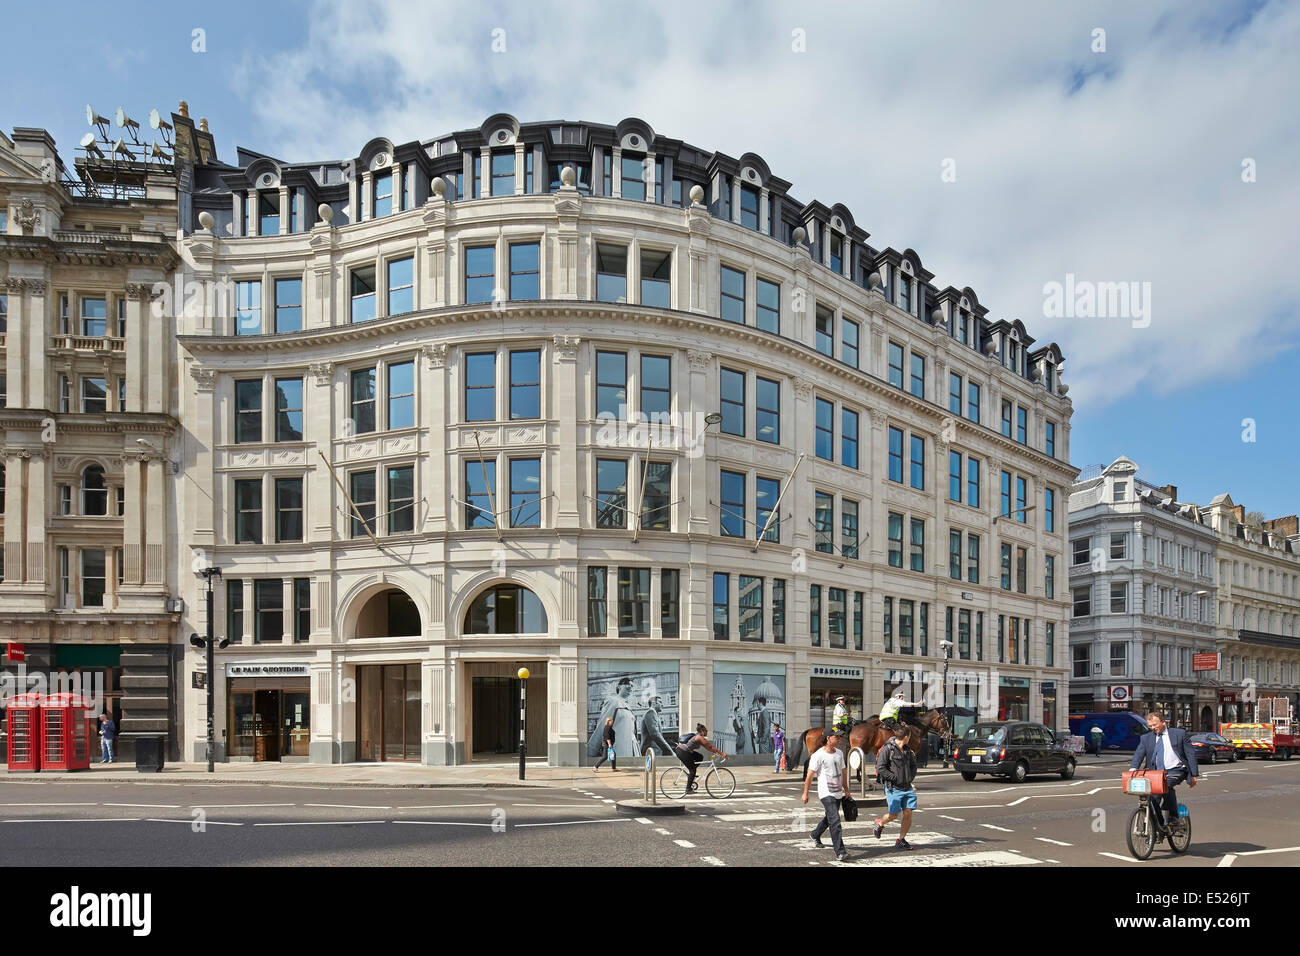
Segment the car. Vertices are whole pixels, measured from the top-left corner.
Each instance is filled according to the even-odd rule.
[[[1052,731],[1043,724],[1023,721],[976,722],[954,746],[953,755],[954,765],[965,781],[973,781],[978,774],[1005,776],[1018,783],[1024,782],[1029,775],[1055,773],[1068,780],[1074,775],[1076,762],[1073,753],[1058,741]]]
[[[1216,763],[1221,759],[1231,763],[1238,759],[1234,745],[1218,733],[1207,733],[1189,734],[1189,739],[1194,749],[1198,763],[1202,762],[1212,764]]]

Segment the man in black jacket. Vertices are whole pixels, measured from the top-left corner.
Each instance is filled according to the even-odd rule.
[[[917,769],[915,756],[907,746],[907,737],[891,737],[877,754],[877,778],[884,785],[888,811],[886,817],[874,819],[874,836],[879,840],[885,826],[901,816],[901,833],[895,844],[895,849],[912,850],[912,846],[905,838],[912,824],[913,810],[918,806],[913,785]]]

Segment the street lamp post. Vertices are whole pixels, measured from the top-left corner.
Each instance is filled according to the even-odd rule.
[[[944,654],[942,684],[941,709],[946,712],[947,704],[946,698],[947,676],[953,646],[951,641],[941,640],[940,646]],[[950,754],[946,741],[943,750],[943,760],[942,765],[945,770],[949,767]]]
[[[517,676],[520,681],[520,719],[519,742],[519,780],[525,780],[526,736],[525,732],[526,722],[526,682],[530,675],[529,669],[521,667],[517,672]]]
[[[206,651],[206,716],[207,772],[214,773],[214,718],[215,702],[214,698],[215,680],[214,672],[215,666],[214,652],[217,645],[215,634],[213,586],[212,581],[214,577],[220,578],[222,574],[221,569],[215,566],[201,569],[197,572],[206,580],[206,638],[201,638],[196,634],[192,634],[190,638],[191,644]],[[219,647],[225,648],[229,643],[229,638],[221,640]]]

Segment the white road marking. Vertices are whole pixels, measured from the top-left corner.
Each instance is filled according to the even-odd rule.
[[[291,803],[260,803],[258,804],[239,804],[217,805],[208,804],[196,805],[190,805],[192,809],[216,809],[239,808],[264,808],[291,807],[296,805]]]
[[[1099,852],[1100,855],[1125,862],[1136,862],[1130,857],[1128,857],[1117,854],[1106,852]]]
[[[652,825],[652,821],[650,819],[642,817],[643,818],[635,818],[636,822],[646,825]]]
[[[440,821],[404,820],[394,820],[393,823],[400,825],[420,825],[443,826],[491,827],[492,823],[462,822]]]
[[[1073,844],[1052,839],[1043,837],[1035,837],[1036,840],[1054,845],[1068,847],[1073,846]]]
[[[784,812],[763,813],[718,814],[714,817],[717,821],[734,823],[755,822],[778,820],[789,820],[797,810],[792,810]]]
[[[471,803],[473,804],[433,805],[407,806],[396,807],[399,810],[434,810],[458,808],[469,808],[492,807],[497,805],[493,803]],[[580,805],[585,808],[588,805]]]
[[[192,819],[175,819],[153,818],[146,818],[145,822],[175,823],[188,824],[193,825],[196,821]],[[236,822],[203,821],[199,826],[241,826],[245,824]]]
[[[515,828],[554,826],[609,823],[620,822],[632,822],[631,818],[627,817],[620,817],[611,819],[597,820],[561,821],[563,822],[545,823],[515,824]]]
[[[942,818],[950,820],[956,822],[965,822],[963,818],[959,818],[943,814],[937,814]]]
[[[1052,859],[1045,859],[1044,862],[1051,864],[1059,864],[1059,861]]]
[[[715,866],[726,866],[725,862],[713,856],[705,856],[700,858],[701,861]]]
[[[110,807],[147,808],[170,809],[179,809],[182,805],[145,804],[123,803],[104,803],[103,806]]]
[[[896,851],[887,851],[881,855],[850,861],[846,865],[871,868],[882,867],[989,866],[1008,866],[1031,865],[1042,861],[1005,851],[978,851],[967,853],[930,855]]]
[[[306,803],[304,807],[325,808],[360,809],[394,809],[390,806],[384,805],[346,805],[324,804]]]
[[[607,803],[615,803],[615,799],[602,798],[602,802]]]
[[[656,828],[656,833],[660,835],[671,836],[672,832],[664,828]]]
[[[543,808],[564,809],[589,809],[590,805],[584,804],[559,804],[537,803],[514,803],[509,806],[516,807]]]
[[[0,821],[4,823],[67,823],[140,822],[141,818],[51,818],[49,819],[12,819]]]
[[[1248,856],[1270,854],[1292,852],[1300,852],[1300,846],[1293,847],[1266,849],[1253,851],[1247,851],[1237,854],[1241,856]]]
[[[287,822],[257,823],[251,824],[256,827],[282,827],[305,826],[344,826],[374,824],[384,824],[388,822],[383,820],[367,820],[363,821],[330,821],[308,822]]]
[[[1217,867],[1231,867],[1236,858],[1236,854],[1226,854],[1223,858],[1217,865]]]
[[[677,845],[683,848],[693,848],[696,846],[692,842],[682,839],[677,839],[672,841]]]
[[[1014,832],[1013,830],[989,824],[980,824],[980,826],[986,828],[994,830],[1001,832]]]
[[[1013,807],[1028,800],[1030,796],[1024,796],[1005,805],[1009,807]]]
[[[64,803],[43,802],[39,803],[4,803],[0,805],[4,807],[36,807],[89,806],[97,806],[97,803],[89,802],[82,803],[72,802]]]

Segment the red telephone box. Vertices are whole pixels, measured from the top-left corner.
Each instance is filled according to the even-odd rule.
[[[41,717],[43,742],[41,763],[44,770],[69,771],[89,769],[90,755],[95,733],[95,717],[88,709],[91,704],[79,694],[59,693],[41,699]]]
[[[12,698],[7,707],[7,763],[9,772],[36,772],[40,770],[42,752],[40,694],[23,694]]]

